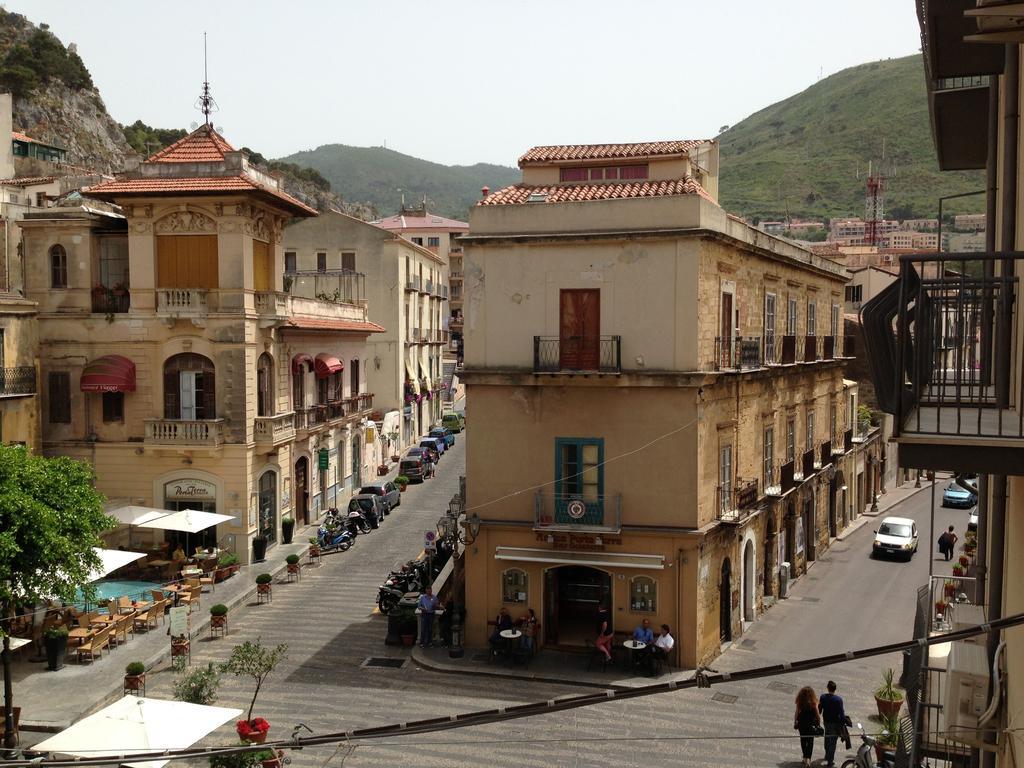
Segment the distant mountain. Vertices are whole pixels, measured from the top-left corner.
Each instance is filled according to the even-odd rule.
[[[493,190],[518,182],[522,173],[516,168],[481,163],[470,166],[445,166],[379,147],[356,147],[337,144],[331,144],[283,157],[279,161],[313,168],[325,177],[336,192],[349,202],[361,202],[373,207],[385,215],[397,211],[403,194],[407,204],[417,203],[426,195],[431,211],[462,220],[466,220],[468,208],[480,197],[480,187],[487,185]]]
[[[886,183],[886,218],[934,217],[940,196],[984,188],[984,172],[939,172],[932,141],[921,55],[907,57],[869,63],[849,68],[822,80],[798,94],[763,109],[720,134],[721,152],[720,201],[727,210],[743,215],[775,218],[787,214],[803,216],[864,215],[865,174],[869,160],[879,161],[884,143],[886,159],[895,163],[895,175]],[[983,197],[958,202],[956,212],[982,210]]]

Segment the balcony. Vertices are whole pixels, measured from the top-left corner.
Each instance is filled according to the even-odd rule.
[[[449,272],[449,280],[463,281],[463,272],[460,270],[454,270]]]
[[[209,291],[205,289],[189,288],[157,288],[156,292],[157,298],[157,316],[173,322],[178,319],[188,319],[198,324],[207,317],[210,311],[208,304]]]
[[[317,405],[295,409],[293,416],[293,421],[294,427],[297,433],[304,433],[318,430],[327,424],[329,417],[328,404],[319,404]]]
[[[36,394],[36,369],[32,366],[11,367],[0,368],[0,398],[7,398],[31,396]]]
[[[434,294],[434,281],[429,279],[425,281],[423,292],[429,295]]]
[[[447,300],[449,295],[449,288],[447,285],[437,284],[435,291],[435,295],[442,300]]]
[[[91,309],[93,313],[110,314],[128,313],[130,307],[130,295],[127,289],[121,288],[116,291],[102,286],[96,286],[92,292]]]
[[[901,258],[900,278],[863,307],[864,339],[880,408],[894,416],[894,437],[900,444],[901,465],[913,469],[941,468],[1019,476],[1024,460],[1024,368],[1020,361],[1019,277],[1024,252],[996,252],[986,253],[908,255]]]
[[[758,368],[762,367],[762,346],[760,337],[732,337],[728,338],[716,337],[715,342],[715,370],[738,370]]]
[[[815,469],[820,469],[832,463],[832,441],[825,441],[820,444],[819,449],[818,459],[815,463]]]
[[[581,337],[550,337],[534,336],[534,373],[561,373],[565,374],[592,373],[617,374],[621,372],[621,336],[605,336],[589,338]]]
[[[283,278],[285,292],[291,296],[304,299],[317,300],[340,304],[366,305],[365,292],[365,275],[354,270],[337,269],[335,270],[298,270],[286,271]]]
[[[272,448],[291,441],[296,437],[294,418],[294,413],[288,412],[272,416],[259,416],[254,419],[254,438],[258,447],[267,448]]]
[[[225,443],[226,433],[226,419],[197,420],[147,419],[145,423],[145,443],[153,445],[185,447],[184,446],[217,447]]]
[[[417,292],[421,290],[421,279],[419,275],[415,275],[413,276],[407,276],[406,284],[405,287],[406,291]]]
[[[548,494],[537,492],[535,496],[534,523],[534,530],[620,533],[621,529],[621,496],[599,496],[591,500],[585,500],[578,495]]]
[[[735,524],[743,522],[756,511],[758,498],[758,480],[740,480],[733,486],[717,486],[717,518],[720,522]]]
[[[254,305],[262,327],[269,327],[286,319],[289,315],[288,294],[270,291],[254,293]]]

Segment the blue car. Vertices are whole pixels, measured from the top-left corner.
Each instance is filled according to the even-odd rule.
[[[451,430],[445,427],[436,427],[430,430],[429,436],[445,440],[446,447],[452,447],[455,443],[455,437]]]
[[[942,507],[965,508],[971,508],[977,504],[977,496],[964,488],[952,480],[944,491],[942,503]]]

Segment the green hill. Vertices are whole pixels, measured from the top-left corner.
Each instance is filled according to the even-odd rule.
[[[468,209],[480,196],[480,188],[485,185],[494,190],[519,181],[522,173],[515,168],[480,163],[470,166],[445,166],[379,147],[354,147],[336,143],[284,157],[280,161],[313,168],[321,173],[330,183],[334,190],[349,202],[366,203],[386,215],[398,210],[403,193],[407,204],[417,203],[426,195],[431,211],[465,221]]]
[[[720,201],[727,210],[743,215],[773,218],[788,213],[794,216],[864,215],[864,178],[869,160],[879,161],[884,144],[886,160],[894,161],[895,170],[887,185],[885,208],[886,218],[935,217],[940,196],[984,188],[984,172],[939,172],[930,130],[923,66],[919,54],[851,67],[824,79],[800,93],[756,113],[721,133]],[[957,211],[982,211],[983,197],[957,202]]]

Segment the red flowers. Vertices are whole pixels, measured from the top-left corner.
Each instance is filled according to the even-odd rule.
[[[254,736],[265,736],[270,727],[270,723],[262,717],[257,717],[250,721],[242,719],[236,722],[236,731],[239,737],[244,740]]]

